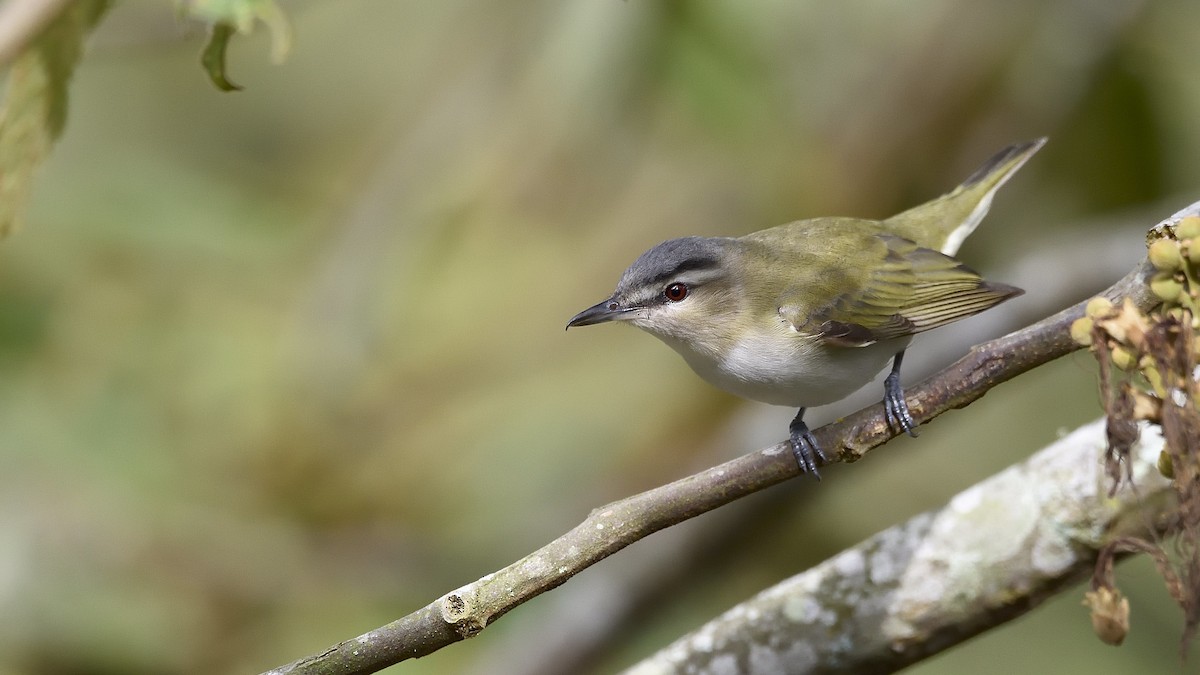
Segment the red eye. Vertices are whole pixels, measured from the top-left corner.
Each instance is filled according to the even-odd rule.
[[[681,283],[673,283],[665,288],[663,295],[665,299],[671,302],[677,302],[681,301],[687,297],[689,290],[687,286]]]

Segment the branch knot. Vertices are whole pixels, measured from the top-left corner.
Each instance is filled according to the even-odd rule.
[[[462,638],[470,638],[482,631],[486,624],[486,620],[477,616],[475,604],[469,601],[466,594],[461,592],[453,592],[444,596],[440,604],[442,618],[446,623],[451,624]]]

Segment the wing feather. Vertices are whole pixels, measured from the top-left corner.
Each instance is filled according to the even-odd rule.
[[[859,281],[858,285],[806,316],[800,316],[798,307],[781,301],[779,313],[802,333],[813,334],[830,343],[843,346],[864,346],[880,341],[912,335],[974,315],[1024,292],[1016,287],[986,281],[974,271],[955,259],[894,235],[882,233],[874,235],[883,248],[880,263],[871,273],[849,276]]]

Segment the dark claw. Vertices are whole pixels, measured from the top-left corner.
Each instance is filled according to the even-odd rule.
[[[899,365],[902,359],[903,351],[896,356],[892,372],[885,379],[885,394],[884,401],[886,422],[890,428],[899,430],[913,437],[917,436],[915,429],[917,425],[907,405],[899,375]]]
[[[820,475],[817,467],[821,464],[828,463],[828,459],[825,455],[803,419],[805,409],[801,409],[790,425],[790,440],[795,458],[802,474],[810,474],[820,481]]]

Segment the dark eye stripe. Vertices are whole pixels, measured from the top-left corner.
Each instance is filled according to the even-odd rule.
[[[647,283],[651,285],[656,285],[667,281],[687,272],[718,269],[719,265],[719,261],[715,258],[711,257],[692,257],[684,260],[667,271],[657,274],[649,279]]]

